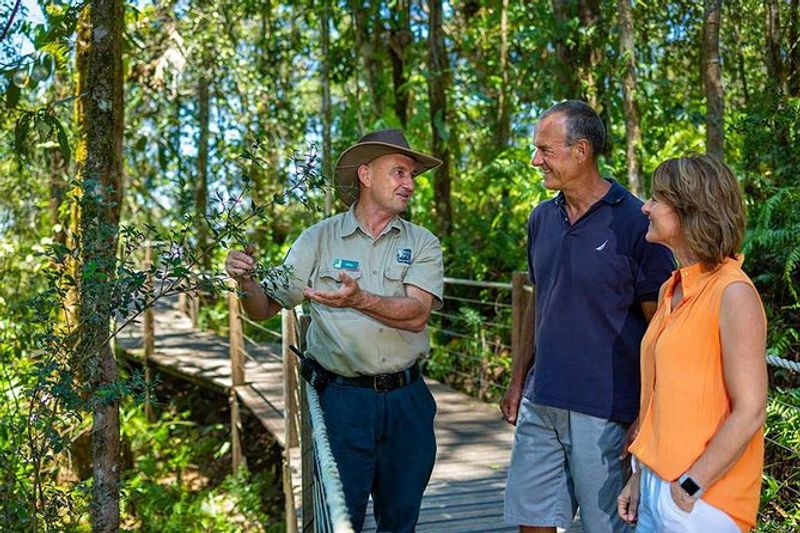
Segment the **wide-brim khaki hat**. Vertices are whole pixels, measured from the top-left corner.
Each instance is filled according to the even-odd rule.
[[[342,152],[337,161],[335,171],[335,184],[337,197],[348,206],[358,199],[359,189],[357,170],[359,166],[366,164],[381,156],[391,154],[401,154],[412,158],[415,162],[414,174],[418,175],[441,165],[442,161],[436,158],[411,149],[402,131],[397,129],[388,129],[370,133],[362,137],[359,141]]]

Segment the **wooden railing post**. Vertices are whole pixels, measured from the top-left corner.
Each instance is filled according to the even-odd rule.
[[[523,323],[525,310],[527,303],[527,294],[525,290],[525,284],[527,280],[527,274],[524,272],[512,272],[512,337],[511,341],[512,353],[512,357],[517,357],[522,337],[523,328],[528,326]]]
[[[199,316],[200,298],[200,294],[199,289],[195,289],[189,293],[189,313],[191,320],[192,328],[197,329],[199,324]],[[237,303],[237,310],[238,308],[238,301]],[[237,319],[238,321],[238,314]]]
[[[148,242],[145,248],[145,258],[144,267],[146,271],[145,283],[146,303],[147,306],[144,312],[143,323],[144,378],[145,382],[145,415],[148,421],[153,421],[153,417],[152,404],[150,395],[151,373],[151,369],[150,360],[154,352],[155,339],[154,325],[153,298],[153,278],[150,271],[152,264],[152,245]]]
[[[231,413],[231,438],[232,468],[235,473],[244,463],[241,446],[241,424],[237,391],[237,387],[243,386],[245,382],[243,350],[244,351],[242,326],[239,314],[239,302],[235,290],[236,284],[232,282],[233,290],[228,293],[229,321],[229,349],[231,364],[231,386],[229,392],[229,401]]]
[[[298,346],[297,339],[297,323],[293,311],[284,309],[281,316],[282,320],[282,360],[283,370],[284,428],[283,471],[283,488],[285,500],[286,533],[297,533],[297,519],[292,481],[290,450],[298,445],[297,421],[299,416],[297,401],[297,368],[296,357],[288,346],[293,345]]]
[[[301,453],[302,502],[302,533],[315,531],[314,518],[314,464],[311,429],[308,402],[305,389],[308,385],[304,379],[300,379],[300,386],[301,420],[301,433],[300,437]]]
[[[296,393],[297,389],[297,358],[288,346],[300,346],[297,339],[297,322],[293,311],[284,309],[282,313],[282,354],[284,386],[285,426],[287,447],[294,447],[298,445],[298,432],[296,422],[299,418],[297,399]]]
[[[301,451],[301,464],[302,526],[302,533],[315,531],[314,490],[314,461],[312,439],[312,432],[306,388],[309,384],[303,379],[298,379],[299,416],[300,432],[299,438]],[[306,346],[305,339],[310,323],[310,316],[303,315],[299,319],[298,330],[299,336],[299,348],[305,352]]]

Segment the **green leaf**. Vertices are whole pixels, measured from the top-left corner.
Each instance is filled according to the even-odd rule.
[[[53,115],[46,115],[45,119],[56,131],[59,147],[62,153],[62,155],[65,161],[65,165],[68,165],[71,157],[71,149],[66,131],[61,122]]]
[[[20,88],[9,80],[8,83],[8,88],[6,92],[6,96],[5,100],[7,109],[11,109],[15,108],[20,98],[21,92]]]
[[[45,115],[39,116],[37,115],[34,121],[35,127],[41,141],[44,142],[48,140],[52,131],[52,126],[48,120],[49,116]]]
[[[27,155],[27,137],[30,127],[30,121],[33,116],[29,113],[24,113],[18,120],[15,127],[14,137],[15,139],[15,150],[18,156],[22,156]]]

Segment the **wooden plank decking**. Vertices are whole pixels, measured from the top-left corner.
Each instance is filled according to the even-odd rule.
[[[506,474],[513,436],[512,428],[502,420],[498,407],[475,400],[440,383],[427,380],[437,403],[436,432],[438,452],[436,465],[423,501],[418,531],[516,531],[502,524],[502,501]],[[158,370],[223,390],[231,385],[227,339],[193,330],[189,319],[172,308],[161,306],[155,313],[155,353],[151,360]],[[242,402],[284,446],[283,381],[279,345],[247,346],[247,350],[254,360],[246,360],[245,377],[248,386],[238,392]],[[141,336],[138,327],[122,333],[117,344],[133,357],[141,347]],[[364,531],[374,530],[374,521],[369,515]],[[293,479],[298,477],[299,462],[293,459]],[[297,493],[294,500],[299,504],[302,500]]]

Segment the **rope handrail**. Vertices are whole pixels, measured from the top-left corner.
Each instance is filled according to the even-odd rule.
[[[505,290],[512,290],[513,286],[511,282],[491,282],[445,277],[443,282],[447,284],[483,288],[493,288]],[[532,292],[532,286],[527,282],[522,289],[528,292]]]
[[[773,354],[767,354],[766,357],[767,363],[772,366],[783,368],[795,372],[800,372],[800,362],[786,359]]]
[[[336,463],[331,450],[322,410],[317,392],[312,386],[306,386],[306,392],[314,452],[314,459],[317,464],[315,475],[319,482],[315,484],[317,497],[314,507],[315,519],[315,531],[331,531],[335,533],[349,533],[354,531],[350,522],[344,497],[343,488]]]
[[[250,325],[259,330],[270,334],[278,338],[282,338],[282,334],[278,331],[272,330],[250,319],[243,315],[240,315],[241,321]]]
[[[446,284],[482,288],[493,288],[505,290],[511,290],[513,285],[509,282],[489,282],[483,281],[462,279],[445,277],[443,281]]]

